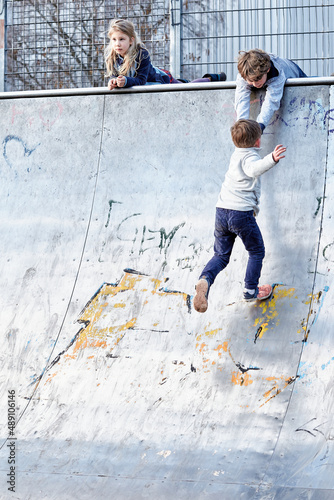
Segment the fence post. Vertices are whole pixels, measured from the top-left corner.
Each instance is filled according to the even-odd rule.
[[[0,92],[4,92],[4,87],[5,87],[4,83],[5,75],[5,2],[4,0],[0,0]]]
[[[176,78],[181,78],[181,18],[182,0],[170,0],[170,70],[172,74]]]

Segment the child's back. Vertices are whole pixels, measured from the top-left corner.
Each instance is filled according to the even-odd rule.
[[[259,148],[253,147],[248,148],[236,148],[231,157],[229,168],[225,176],[225,179],[222,185],[217,204],[216,206],[222,208],[245,211],[252,210],[257,214],[259,211],[259,204],[261,188],[261,180],[260,176],[276,164],[271,153],[262,159],[259,155]]]

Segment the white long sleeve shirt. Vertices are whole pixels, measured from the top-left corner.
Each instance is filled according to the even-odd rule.
[[[259,148],[251,147],[253,148],[236,148],[231,157],[229,167],[222,185],[216,207],[234,210],[245,211],[253,210],[257,215],[259,212],[259,206],[261,190],[261,181],[260,176],[265,172],[269,170],[276,164],[271,153],[266,156],[262,159],[259,154]]]
[[[272,54],[269,54],[272,63],[278,72],[278,76],[271,78],[265,83],[266,94],[261,108],[260,113],[256,119],[257,122],[262,124],[266,127],[269,123],[275,111],[279,109],[281,100],[283,95],[284,87],[285,83],[288,78],[292,78],[307,77],[297,64],[290,60],[281,58]],[[256,88],[251,85],[249,85],[241,76],[239,72],[236,79],[235,107],[237,114],[237,120],[242,119],[249,119],[250,111],[250,92]]]

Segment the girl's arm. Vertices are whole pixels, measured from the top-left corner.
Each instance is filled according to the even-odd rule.
[[[140,49],[136,61],[138,65],[136,72],[136,76],[134,77],[127,76],[126,81],[124,87],[130,87],[140,85],[145,85],[147,82],[149,71],[151,64],[149,53],[146,49]]]

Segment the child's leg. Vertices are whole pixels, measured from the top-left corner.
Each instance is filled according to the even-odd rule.
[[[216,213],[214,237],[215,237],[214,246],[214,255],[207,264],[201,274],[200,279],[204,277],[208,280],[210,286],[214,283],[216,276],[228,265],[236,236],[237,235],[228,230],[228,214],[229,210],[217,208]]]
[[[248,212],[245,212],[245,218],[243,227],[240,227],[237,234],[241,238],[246,249],[249,255],[245,278],[245,289],[250,290],[256,290],[258,286],[259,280],[261,274],[263,259],[265,255],[265,249],[262,235],[252,211]]]
[[[196,294],[194,298],[194,307],[197,312],[206,312],[208,305],[208,296],[210,287],[213,283],[216,277],[227,265],[229,261],[236,235],[230,232],[226,227],[227,221],[228,210],[217,208],[216,213],[215,229],[214,234],[215,238],[214,249],[214,255],[207,264],[201,274],[198,282],[196,286]]]

